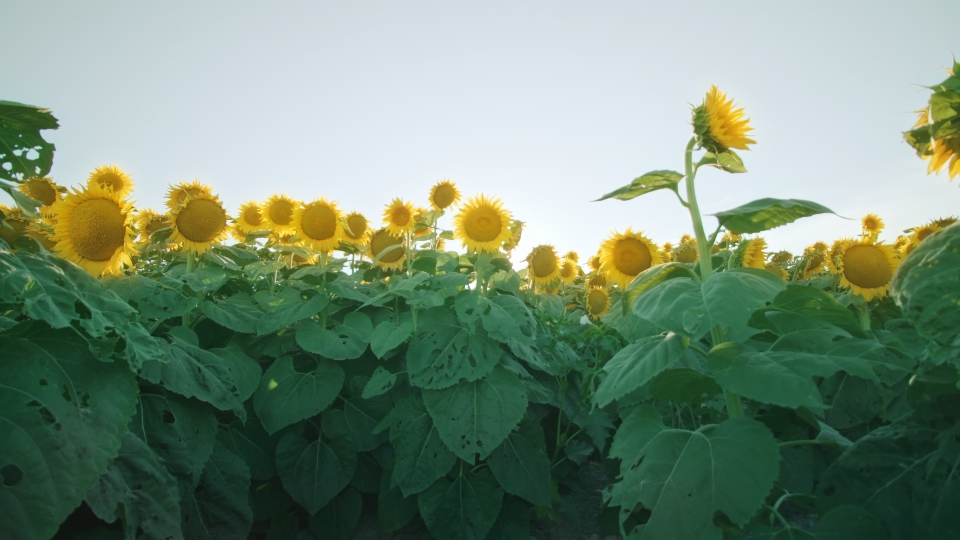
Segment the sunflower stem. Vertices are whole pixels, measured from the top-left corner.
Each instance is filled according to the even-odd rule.
[[[192,274],[194,270],[196,265],[196,255],[193,250],[188,250],[187,253],[186,269],[185,274],[187,275]],[[189,327],[190,319],[190,314],[189,312],[182,315],[182,326]]]
[[[863,303],[862,305],[858,305],[857,309],[859,316],[861,327],[864,331],[868,332],[871,330],[870,309],[868,303]]]

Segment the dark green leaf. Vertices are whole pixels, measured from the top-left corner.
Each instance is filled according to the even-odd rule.
[[[874,382],[841,372],[826,378],[820,382],[819,387],[824,402],[829,408],[824,411],[824,421],[837,429],[844,430],[870,421],[880,413],[884,406],[884,396],[879,386]]]
[[[322,328],[319,323],[313,320],[308,320],[298,325],[296,336],[297,342],[303,349],[334,360],[341,360],[358,358],[366,349],[369,332],[365,333],[353,326],[337,325],[333,330]],[[352,313],[348,316],[354,315],[365,318],[372,333],[372,326],[368,316],[361,313]]]
[[[225,300],[206,300],[201,305],[201,309],[206,316],[221,325],[231,330],[244,333],[257,333],[257,323],[264,314],[251,300],[247,293],[239,293]]]
[[[378,498],[377,523],[380,532],[393,532],[407,524],[418,512],[417,498],[412,496],[404,496],[398,485],[391,486],[392,475],[386,470],[382,476]],[[451,466],[454,458],[451,453]],[[436,480],[431,478],[430,483]]]
[[[551,502],[551,464],[546,452],[543,430],[535,418],[527,416],[521,423],[490,455],[487,462],[494,476],[505,491],[523,498],[535,505],[549,506]]]
[[[183,516],[182,528],[185,539],[214,540],[229,538],[247,538],[253,522],[253,515],[249,502],[250,475],[249,470],[242,459],[228,451],[222,445],[217,444],[212,455],[204,467],[200,483],[192,493],[185,493],[181,482],[181,512]]]
[[[644,194],[658,190],[667,189],[677,192],[677,186],[683,175],[677,172],[666,170],[658,170],[649,172],[635,179],[629,184],[611,192],[593,202],[614,198],[622,200],[629,200]]]
[[[486,540],[528,540],[531,538],[530,533],[530,520],[527,505],[521,501],[513,497],[507,496],[503,501],[500,512],[495,523],[487,535]]]
[[[378,324],[371,335],[370,346],[371,350],[378,358],[382,358],[386,353],[395,348],[407,340],[412,332],[413,328],[412,321],[408,320],[402,321],[398,323],[393,320],[387,319]]]
[[[395,407],[373,431],[377,431],[390,427],[390,440],[396,453],[396,462],[392,477],[405,497],[421,492],[447,473],[456,461],[456,456],[445,447],[433,422],[422,403],[412,396],[407,396],[399,401]]]
[[[318,540],[350,540],[353,536],[353,532],[357,525],[362,511],[362,499],[360,493],[354,489],[347,488],[309,519],[311,529]]]
[[[300,299],[284,302],[273,311],[263,315],[257,324],[257,334],[262,335],[274,332],[284,327],[317,314],[329,304],[328,296],[318,294],[306,301]]]
[[[452,540],[483,540],[494,525],[501,508],[503,493],[488,468],[474,472],[462,471],[453,482],[446,479],[440,479],[429,488],[418,496],[418,506],[430,532],[434,537]]]
[[[369,399],[383,394],[392,389],[397,379],[397,375],[389,372],[382,366],[378,366],[373,373],[370,379],[365,386],[361,395],[363,399]]]
[[[105,277],[101,282],[106,290],[110,290],[134,305],[140,313],[143,318],[163,320],[180,316],[193,310],[197,304],[197,299],[187,297],[178,290],[142,276],[132,275]]]
[[[342,368],[334,362],[324,359],[316,360],[300,359],[296,362],[289,356],[284,356],[277,359],[265,372],[253,399],[255,409],[268,433],[272,434],[284,427],[322,412],[333,402],[343,385],[345,375]]]
[[[319,439],[308,443],[297,430],[286,432],[279,441],[276,451],[276,464],[280,477],[287,492],[310,513],[314,514],[333,499],[348,484],[356,469],[357,457],[355,452],[338,441],[327,443]]]
[[[496,365],[503,351],[496,342],[485,336],[472,333],[469,329],[462,327],[454,316],[445,308],[434,308],[421,313],[419,323],[420,331],[412,340],[407,350],[407,365],[411,384],[427,389],[435,389],[449,387],[461,380],[474,381],[486,374]]]
[[[792,222],[804,217],[825,213],[834,213],[833,211],[814,202],[796,199],[783,199],[765,198],[754,201],[733,209],[714,214],[719,220],[721,225],[730,231],[739,234],[757,233],[775,228]]]
[[[622,349],[603,366],[607,375],[594,394],[594,404],[602,407],[644,385],[659,373],[674,364],[681,356],[686,347],[686,339],[677,334],[671,332],[665,336],[654,336],[640,340]]]
[[[199,481],[201,471],[213,451],[216,440],[217,420],[212,410],[198,402],[175,395],[141,394],[136,413],[130,424],[131,431],[150,446],[164,461],[170,473],[177,477],[185,479],[193,486]]]
[[[770,305],[759,309],[753,314],[749,322],[750,326],[756,328],[777,331],[776,327],[767,319],[766,314],[770,312],[784,312],[813,318],[840,328],[857,337],[867,337],[854,314],[846,307],[837,302],[831,295],[822,290],[807,286],[793,285],[787,285],[786,289],[781,292],[775,297]]]
[[[47,142],[40,133],[41,130],[56,129],[60,126],[57,120],[48,109],[9,101],[0,101],[0,177],[12,180],[22,180],[30,177],[47,175],[51,169],[55,147],[52,143]]]
[[[220,428],[217,434],[217,440],[226,448],[233,453],[241,457],[251,470],[251,478],[255,480],[264,480],[277,475],[275,464],[275,452],[277,437],[271,437],[263,427],[256,415],[249,415],[245,425],[237,419],[229,424],[220,424]]]
[[[723,391],[713,378],[690,368],[677,368],[663,371],[652,380],[649,387],[650,395],[658,399],[672,401],[677,403],[698,405],[712,399]]]
[[[186,285],[197,292],[209,291],[210,292],[218,290],[230,277],[230,273],[221,268],[213,267],[201,267],[188,274],[184,274],[183,279]]]

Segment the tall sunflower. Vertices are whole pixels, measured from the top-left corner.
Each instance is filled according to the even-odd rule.
[[[344,231],[345,237],[355,244],[363,244],[365,239],[370,233],[368,222],[365,216],[358,212],[352,212],[346,215],[345,220],[347,227]]]
[[[883,298],[889,290],[893,275],[901,262],[892,246],[876,243],[870,239],[863,239],[859,241],[851,241],[843,244],[838,255],[837,264],[840,275],[840,286],[850,288],[853,293],[862,297],[868,302],[875,298]]]
[[[697,243],[695,239],[689,235],[683,235],[680,240],[678,245],[673,252],[673,259],[678,262],[690,264],[696,264],[699,259],[699,253]]]
[[[107,166],[98,166],[89,176],[87,181],[88,187],[96,185],[101,188],[111,190],[122,198],[128,198],[133,192],[134,184],[130,176],[116,165],[111,165]]]
[[[489,198],[482,194],[473,197],[460,207],[460,212],[454,217],[454,235],[465,247],[469,252],[479,252],[496,253],[504,242],[509,238],[510,234],[511,217],[509,212],[502,208],[502,202],[496,198]]]
[[[130,203],[125,201],[120,191],[102,187],[97,183],[92,183],[86,187],[69,193],[51,206],[51,215],[55,222],[53,239],[57,242],[55,249],[60,257],[76,264],[94,276],[109,274],[121,274],[123,265],[132,266],[131,256],[136,255],[132,240],[133,232],[131,226],[133,218]]]
[[[767,246],[765,241],[761,238],[757,238],[741,243],[736,252],[741,258],[741,266],[748,268],[764,269],[766,265],[765,262],[766,256],[764,252]]]
[[[324,198],[319,198],[298,206],[293,215],[293,226],[296,234],[308,248],[322,252],[328,252],[334,250],[340,243],[344,236],[344,231],[341,223],[342,215],[336,203],[328,201]]]
[[[229,233],[227,223],[230,218],[227,214],[222,204],[216,196],[208,193],[203,193],[197,196],[188,198],[184,204],[176,206],[169,214],[168,223],[174,229],[169,241],[181,244],[186,250],[201,254],[212,248],[214,244],[223,241]]]
[[[561,266],[557,255],[553,246],[549,245],[539,245],[534,248],[525,260],[528,262],[528,275],[530,276],[534,286],[547,286],[560,279],[561,275]]]
[[[185,202],[188,197],[198,197],[203,194],[212,194],[212,187],[202,184],[196,179],[191,182],[181,182],[175,185],[170,185],[167,192],[165,204],[171,210]]]
[[[607,283],[606,277],[601,272],[595,271],[587,275],[585,280],[584,287],[589,289],[591,288],[606,287]]]
[[[457,203],[460,199],[460,193],[453,182],[445,179],[439,182],[432,187],[429,198],[431,206],[436,210],[441,211]]]
[[[749,150],[748,145],[757,143],[752,139],[747,137],[752,128],[743,108],[738,108],[732,99],[730,99],[713,84],[706,95],[702,104],[693,110],[694,128],[699,145],[715,153],[723,152],[730,148]]]
[[[803,266],[801,270],[801,279],[809,279],[825,271],[830,271],[834,268],[829,259],[828,252],[828,248],[824,242],[818,242],[806,248],[801,262]]]
[[[640,232],[633,232],[630,227],[622,234],[614,232],[601,246],[601,271],[611,280],[622,288],[626,287],[632,279],[648,268],[662,263],[662,259],[659,253],[659,248]]]
[[[885,225],[884,221],[877,215],[872,213],[870,213],[862,218],[862,225],[863,235],[872,238],[877,238]]]
[[[416,228],[415,210],[411,202],[405,202],[399,198],[395,198],[390,204],[386,205],[383,215],[383,223],[386,229],[391,235],[399,237],[405,237],[407,233],[412,231]]]
[[[63,190],[48,177],[37,176],[25,179],[18,187],[19,191],[33,199],[42,203],[40,210],[41,214],[46,213],[51,205],[61,198],[61,191]]]
[[[370,254],[371,258],[376,259],[385,250],[393,246],[399,246],[384,254],[374,264],[384,269],[402,269],[406,258],[405,250],[402,238],[391,235],[387,229],[383,228],[373,233],[370,238]]]
[[[259,202],[251,200],[242,204],[239,208],[239,213],[234,222],[235,228],[244,234],[244,239],[247,234],[267,229],[268,228],[264,221]]]
[[[292,234],[294,230],[293,223],[293,213],[300,203],[288,197],[284,194],[275,194],[261,204],[260,213],[267,228],[276,234],[281,235]]]
[[[586,291],[584,299],[584,304],[585,310],[589,318],[593,320],[599,320],[603,315],[609,311],[611,302],[609,294],[604,288],[593,288]]]

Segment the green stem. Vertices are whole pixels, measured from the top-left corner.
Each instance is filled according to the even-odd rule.
[[[865,303],[856,307],[859,315],[859,317],[861,326],[864,331],[868,332],[871,330],[870,307]]]
[[[192,274],[194,270],[196,265],[196,254],[192,250],[187,250],[186,275]],[[185,313],[182,317],[182,326],[189,327],[190,319],[190,313]]]

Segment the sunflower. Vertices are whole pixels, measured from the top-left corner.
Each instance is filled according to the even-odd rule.
[[[391,235],[402,238],[409,232],[414,230],[416,226],[415,214],[415,210],[411,202],[403,202],[400,198],[395,198],[388,206],[387,204],[383,214],[384,218],[383,223],[386,229]]]
[[[375,259],[386,249],[392,246],[399,246],[399,248],[391,250],[374,263],[384,269],[402,269],[406,258],[405,249],[402,244],[402,238],[391,235],[386,228],[382,228],[372,234],[369,242],[370,252],[370,256]]]
[[[261,211],[259,203],[255,201],[249,201],[239,206],[239,214],[234,221],[234,227],[243,233],[244,237],[249,233],[267,229]]]
[[[893,246],[899,253],[904,254],[905,251],[910,242],[909,236],[903,235],[898,236],[893,245]]]
[[[601,270],[607,278],[616,283],[622,288],[626,287],[632,279],[648,268],[662,263],[662,259],[659,253],[659,248],[648,239],[640,232],[634,232],[628,227],[624,234],[614,233],[601,245]]]
[[[761,269],[765,269],[765,255],[764,250],[767,246],[765,241],[761,238],[756,238],[740,244],[742,245],[736,250],[741,257],[741,267]]]
[[[948,169],[948,174],[951,180],[958,175],[960,175],[960,136],[954,136],[933,141],[933,153],[929,156],[928,174],[935,172],[939,173],[942,168],[949,162]]]
[[[19,191],[42,204],[40,209],[41,213],[46,213],[51,205],[61,198],[61,188],[49,178],[40,176],[25,179],[18,187]]]
[[[120,274],[124,265],[132,265],[131,256],[137,255],[133,245],[131,223],[133,219],[130,203],[126,202],[120,192],[91,182],[86,188],[67,193],[66,197],[52,204],[51,215],[55,221],[53,239],[57,242],[55,249],[60,257],[76,264],[94,276],[109,274]]]
[[[523,226],[523,222],[516,220],[512,220],[509,230],[510,234],[509,238],[503,242],[502,247],[503,251],[510,252],[517,247],[521,239]]]
[[[208,186],[200,183],[195,179],[191,182],[181,182],[175,185],[170,185],[166,197],[166,206],[171,210],[186,201],[188,197],[198,197],[203,194],[212,194],[212,189]]]
[[[752,128],[742,108],[736,108],[736,104],[713,84],[706,95],[702,104],[693,110],[694,128],[699,145],[715,153],[723,152],[730,148],[749,150],[748,145],[756,142],[747,137]]]
[[[805,251],[802,260],[802,279],[809,279],[819,274],[825,270],[829,271],[831,268],[828,258],[827,253],[818,249],[811,249],[815,246],[809,246]]]
[[[606,277],[603,273],[597,272],[592,272],[586,276],[584,287],[587,288],[601,288],[606,287],[608,282]]]
[[[261,204],[260,211],[264,223],[268,229],[279,235],[283,235],[292,234],[294,230],[293,225],[293,213],[300,203],[290,198],[283,194],[274,195]]]
[[[674,252],[673,254],[674,247],[671,242],[666,242],[662,244],[660,252],[663,262],[670,262],[674,261]]]
[[[569,258],[564,258],[560,266],[560,277],[563,283],[568,284],[573,283],[579,275],[578,268],[575,261]]]
[[[0,213],[4,214],[0,222],[0,239],[4,240],[11,247],[16,239],[24,235],[29,224],[29,220],[18,207],[10,207],[6,205],[0,204]]]
[[[862,218],[862,225],[863,235],[868,237],[877,238],[885,225],[884,221],[877,215],[870,213]]]
[[[52,237],[54,231],[52,226],[44,224],[35,221],[28,224],[24,232],[24,235],[35,240],[40,244],[48,251],[54,251],[56,245],[56,241]]]
[[[730,231],[726,231],[721,239],[721,243],[728,247],[731,244],[738,242],[742,239],[742,234],[734,233]]]
[[[432,207],[436,210],[440,211],[445,209],[452,205],[456,204],[460,199],[460,193],[453,182],[445,179],[437,183],[431,190],[429,198]]]
[[[765,264],[763,269],[779,277],[784,280],[788,280],[788,273],[781,267],[775,264]]]
[[[532,280],[534,286],[546,286],[560,279],[561,275],[561,266],[557,255],[552,245],[539,245],[534,248],[525,260],[528,262],[528,273]]]
[[[565,259],[570,260],[576,264],[579,260],[579,256],[576,252],[572,251],[568,251],[563,257]]]
[[[370,233],[368,221],[360,212],[352,212],[346,215],[345,220],[346,226],[344,229],[344,234],[346,238],[356,244],[364,244],[366,238]]]
[[[680,263],[695,264],[699,259],[699,252],[697,246],[696,240],[686,236],[674,250],[673,259]]]
[[[842,244],[838,258],[838,268],[840,275],[840,286],[849,287],[853,293],[862,297],[868,302],[875,298],[883,298],[888,292],[893,275],[900,263],[900,259],[896,255],[896,250],[891,246],[875,242],[869,239],[865,239],[858,241],[852,241]]]
[[[790,252],[786,251],[778,251],[771,256],[771,262],[774,264],[781,264],[791,260],[793,256]]]
[[[465,247],[469,252],[479,252],[496,253],[504,242],[510,237],[511,214],[502,208],[502,202],[496,198],[489,198],[481,194],[472,198],[460,207],[460,211],[454,218],[455,236]]]
[[[247,238],[247,233],[239,228],[235,223],[234,225],[230,225],[227,229],[229,234],[236,242],[241,243],[245,243]]]
[[[416,226],[413,232],[413,238],[419,238],[428,235],[431,231],[433,214],[429,212],[425,208],[417,207],[414,212],[414,221]]]
[[[601,268],[601,264],[600,251],[598,253],[588,259],[588,265],[594,272],[598,272]]]
[[[96,185],[102,188],[111,190],[122,198],[126,198],[133,193],[134,183],[128,174],[114,164],[107,166],[100,166],[90,173],[87,183],[88,187]]]
[[[171,242],[181,244],[186,250],[201,254],[210,249],[214,244],[223,241],[229,233],[227,223],[230,218],[217,197],[208,193],[202,193],[197,196],[188,198],[185,203],[174,208],[169,214],[168,223],[174,230],[170,237]]]
[[[327,252],[331,251],[339,245],[344,236],[344,232],[341,222],[341,213],[336,204],[328,201],[324,198],[320,198],[298,206],[293,214],[293,226],[296,234],[306,246],[316,251]]]
[[[931,223],[935,224],[941,228],[945,228],[957,222],[958,218],[950,216],[952,217],[940,218],[932,221]]]
[[[836,268],[836,261],[844,244],[854,241],[852,238],[847,237],[835,240],[829,250],[816,250],[817,251],[825,252],[828,258],[827,259],[828,263],[832,268]],[[805,253],[809,253],[814,251],[816,245],[809,247]]]
[[[167,221],[169,217],[165,214],[160,214],[149,208],[137,211],[135,219],[135,228],[139,233],[138,241],[141,243],[149,243],[152,234],[168,226]]]
[[[594,288],[588,290],[585,295],[584,302],[585,310],[589,318],[596,321],[605,314],[609,310],[611,303],[610,297],[607,291],[602,288]]]

